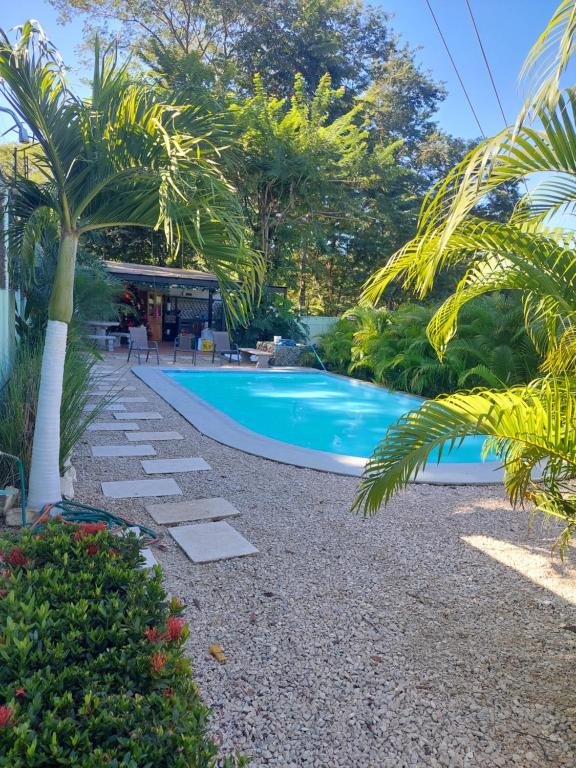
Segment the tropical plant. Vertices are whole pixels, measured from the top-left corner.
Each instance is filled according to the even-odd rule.
[[[449,342],[443,360],[439,359],[426,334],[426,328],[434,315],[437,305],[406,303],[392,310],[364,305],[350,310],[322,339],[320,344],[322,358],[331,369],[374,381],[396,390],[401,390],[428,397],[455,391],[463,386],[486,384],[497,387],[528,382],[537,372],[540,358],[523,325],[522,304],[513,297],[499,293],[492,296],[481,297],[464,308],[460,318],[458,336]]]
[[[196,125],[194,109],[161,103],[152,87],[130,80],[127,65],[118,66],[114,49],[101,50],[96,40],[94,55],[95,62],[90,99],[82,99],[72,94],[65,82],[60,59],[35,22],[25,22],[14,45],[2,31],[0,43],[0,76],[4,97],[29,128],[43,153],[38,165],[43,177],[40,182],[18,175],[12,183],[12,209],[22,241],[26,242],[26,230],[48,209],[57,213],[60,239],[56,274],[50,297],[30,478],[30,506],[38,507],[61,498],[58,465],[62,383],[68,325],[73,314],[73,288],[78,242],[84,234],[105,227],[131,225],[162,229],[175,250],[182,240],[195,246],[217,277],[227,298],[227,312],[232,319],[246,316],[260,271],[258,258],[245,245],[241,214],[236,197],[218,169],[219,148],[210,141],[209,127],[202,116]]]
[[[36,421],[42,357],[42,335],[36,336],[31,334],[29,338],[20,342],[17,347],[10,375],[0,392],[0,445],[4,451],[21,458],[27,478],[30,471],[34,430]],[[114,400],[112,392],[95,399],[90,396],[91,379],[97,360],[92,350],[84,345],[79,337],[73,332],[67,345],[63,376],[62,404],[60,415],[59,474],[63,472],[74,448],[89,425],[101,415],[106,406]]]
[[[528,57],[525,72],[536,79],[532,97],[515,126],[480,144],[431,192],[422,209],[417,236],[391,258],[366,287],[365,298],[376,302],[389,282],[400,279],[406,287],[423,296],[432,288],[436,274],[443,266],[464,263],[469,266],[457,288],[435,314],[428,327],[429,339],[442,359],[456,333],[462,308],[471,300],[497,290],[517,291],[523,301],[526,329],[544,358],[541,377],[528,385],[499,391],[481,390],[441,397],[410,413],[391,427],[366,467],[355,506],[371,513],[419,472],[437,447],[448,451],[466,435],[485,435],[504,465],[505,485],[512,503],[531,500],[537,508],[565,520],[564,544],[576,525],[576,497],[569,483],[576,477],[576,439],[573,426],[576,401],[575,357],[576,347],[576,262],[572,232],[554,225],[556,213],[573,214],[576,206],[576,89],[559,90],[559,80],[573,52],[576,29],[576,0],[564,0]],[[522,180],[539,171],[549,174],[535,191],[526,193],[508,223],[496,223],[471,216],[471,212],[488,192],[511,180]]]

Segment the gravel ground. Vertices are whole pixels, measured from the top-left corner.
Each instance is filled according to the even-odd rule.
[[[187,498],[224,496],[243,513],[231,523],[260,550],[260,555],[198,566],[191,563],[168,535],[156,556],[164,568],[167,590],[185,599],[192,633],[187,646],[203,696],[212,709],[211,730],[226,754],[237,750],[251,757],[253,767],[375,768],[487,766],[576,766],[576,701],[573,680],[576,639],[576,568],[549,557],[558,530],[535,523],[530,530],[525,513],[510,511],[501,488],[412,486],[379,515],[367,520],[349,513],[356,480],[275,463],[218,444],[199,433],[130,372],[124,380],[149,399],[149,404],[126,404],[127,410],[154,410],[164,414],[163,422],[142,422],[141,429],[178,430],[186,440],[154,444],[159,456],[203,456],[214,471],[174,475]],[[139,459],[92,459],[89,444],[126,443],[123,432],[88,432],[75,453],[77,500],[101,505],[156,528],[144,509],[145,500],[102,500],[99,481],[145,478]],[[211,643],[223,646],[229,662],[221,666],[207,654]]]

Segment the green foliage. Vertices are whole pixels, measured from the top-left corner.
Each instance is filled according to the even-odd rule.
[[[182,606],[176,601],[167,602],[159,567],[149,575],[137,567],[143,562],[135,536],[119,538],[93,524],[77,526],[54,521],[39,536],[25,530],[17,539],[4,537],[0,542],[3,559],[0,581],[0,717],[0,765],[12,768],[123,766],[137,768],[148,766],[208,768],[216,764],[217,748],[206,734],[208,711],[190,677],[190,666],[181,649],[189,631],[181,617]]]
[[[429,397],[455,391],[460,388],[484,384],[501,387],[530,381],[536,374],[541,359],[523,326],[522,305],[513,298],[499,294],[483,298],[469,305],[462,314],[458,337],[450,342],[441,361],[425,332],[435,312],[435,306],[409,303],[392,310],[363,306],[350,310],[321,340],[321,357],[330,369],[372,380],[391,388]]]
[[[241,327],[237,328],[234,334],[234,338],[237,344],[245,346],[255,346],[257,341],[271,341],[276,334],[283,338],[301,341],[306,338],[307,330],[300,320],[293,304],[282,295],[270,292],[264,292],[261,302],[255,310],[249,325],[245,328]]]
[[[435,449],[448,451],[467,435],[486,435],[488,443],[503,460],[506,487],[512,504],[533,501],[537,509],[565,520],[564,547],[575,526],[576,439],[573,427],[575,400],[574,364],[576,348],[576,262],[573,231],[551,226],[555,213],[574,213],[576,166],[576,89],[568,88],[561,95],[558,80],[574,50],[576,0],[564,0],[529,56],[526,67],[536,77],[528,109],[523,110],[516,125],[481,143],[433,189],[422,208],[417,235],[375,274],[364,295],[375,302],[394,279],[423,297],[432,290],[439,270],[464,265],[465,273],[451,296],[441,305],[428,324],[428,336],[440,359],[447,361],[454,338],[458,339],[468,308],[481,297],[496,291],[515,291],[523,305],[525,330],[544,359],[539,378],[524,386],[500,390],[485,389],[443,396],[410,413],[393,426],[370,460],[363,478],[356,506],[372,513],[421,470]],[[499,223],[478,217],[479,208],[489,194],[535,173],[546,173],[545,182],[532,192],[526,192],[508,222]],[[513,365],[504,356],[501,370],[511,372],[505,383],[512,383]]]
[[[43,334],[36,338],[30,338],[20,342],[17,348],[10,375],[0,393],[0,446],[4,451],[22,458],[27,478],[30,470],[34,429],[36,417],[42,357]],[[90,398],[91,377],[96,361],[94,354],[72,335],[68,345],[65,362],[60,427],[61,434],[59,464],[62,473],[66,462],[88,425],[101,416],[106,405],[114,400],[112,394],[97,398]],[[84,410],[89,404],[92,410]]]

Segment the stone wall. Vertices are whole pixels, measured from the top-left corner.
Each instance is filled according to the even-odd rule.
[[[307,345],[299,345],[295,347],[277,344],[271,341],[260,341],[256,343],[256,348],[272,353],[273,357],[270,360],[270,365],[281,367],[291,367],[298,366],[301,354],[307,349]]]

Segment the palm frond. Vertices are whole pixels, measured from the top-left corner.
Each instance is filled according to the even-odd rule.
[[[522,502],[533,487],[533,473],[545,462],[543,473],[549,479],[576,475],[576,447],[572,438],[572,425],[576,409],[576,390],[573,379],[565,378],[558,380],[537,380],[530,385],[501,391],[479,390],[444,396],[426,402],[416,410],[410,412],[389,428],[384,439],[375,450],[364,470],[354,508],[371,515],[395,493],[416,477],[436,452],[435,461],[440,461],[442,455],[460,445],[466,436],[485,436],[488,440],[485,446],[485,453],[491,452],[501,459],[505,472],[505,484],[512,503]]]

